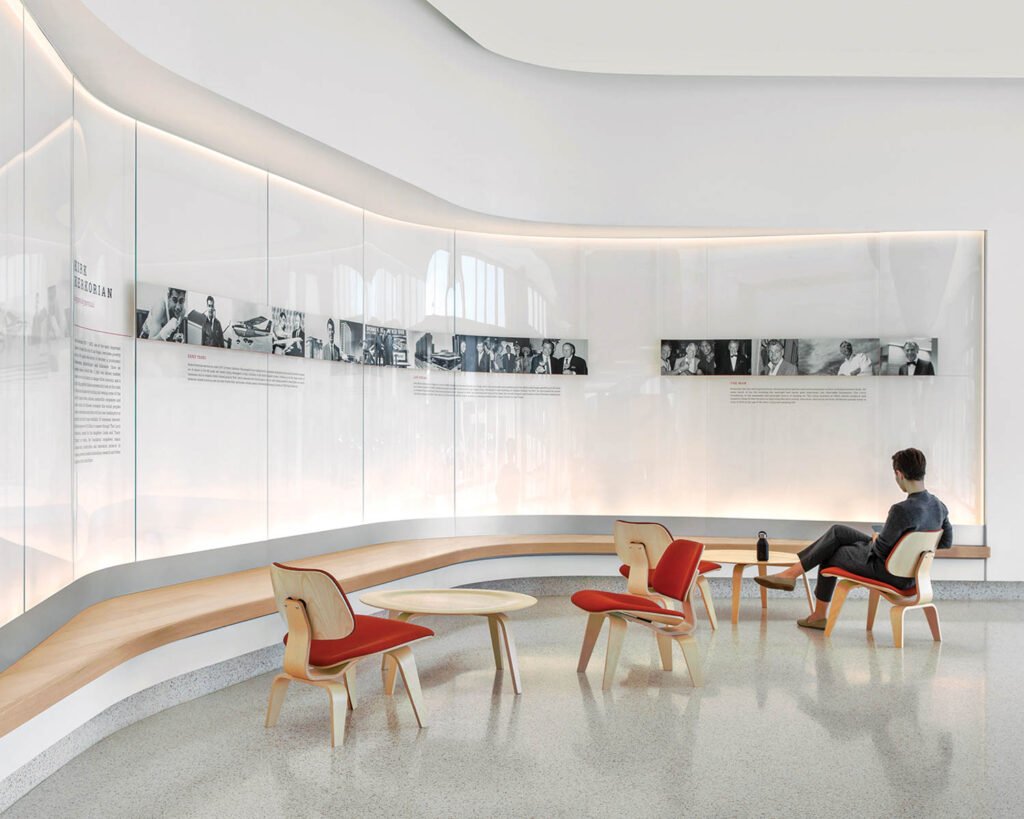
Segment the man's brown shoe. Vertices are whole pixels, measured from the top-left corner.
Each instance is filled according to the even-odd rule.
[[[812,619],[809,617],[797,620],[797,625],[804,628],[822,630],[826,629],[827,622],[827,618],[817,619]]]
[[[793,591],[795,588],[796,580],[793,578],[788,578],[777,575],[770,575],[766,576],[758,576],[754,577],[755,582],[764,587],[771,589],[775,589],[787,591]]]

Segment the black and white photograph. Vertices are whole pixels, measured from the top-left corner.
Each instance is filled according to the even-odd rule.
[[[364,326],[362,321],[338,319],[336,323],[337,334],[336,339],[340,352],[342,361],[354,363],[362,363]]]
[[[192,291],[189,295],[189,311],[187,317],[187,343],[208,347],[266,353],[271,351],[270,338],[271,324],[269,307],[242,300]]]
[[[511,356],[512,343],[510,339],[503,339],[493,336],[455,335],[456,352],[459,358],[458,369],[464,372],[516,372],[512,361],[513,370],[506,369],[510,363],[503,355]],[[520,339],[520,351],[522,348],[521,343],[525,340]]]
[[[879,375],[879,338],[800,338],[798,344],[798,370],[800,375],[813,375],[859,377]]]
[[[407,342],[407,331],[403,329],[366,325],[363,340],[363,363],[372,366],[395,367],[405,368],[410,366]]]
[[[138,283],[136,293],[136,338],[177,343],[185,343],[187,339],[187,293],[184,288],[146,283]]]
[[[764,376],[795,376],[799,374],[799,339],[763,338],[758,340],[757,374]]]
[[[750,339],[662,339],[660,350],[660,371],[662,375],[689,376],[701,376],[726,375],[735,376],[751,374],[751,355],[752,343]]]
[[[910,337],[906,338],[889,338],[881,340],[881,374],[896,376],[932,376],[936,374],[938,366],[938,339],[932,338]]]
[[[461,362],[461,358],[454,348],[454,337],[451,333],[414,332],[410,334],[410,344],[412,348],[415,368],[449,371],[454,371],[458,369]]]
[[[273,354],[300,357],[305,357],[305,312],[279,307],[272,307],[271,348]]]
[[[305,315],[305,357],[310,359],[332,361],[343,361],[339,341],[338,326],[339,322],[332,317],[310,314]]]
[[[517,374],[588,375],[587,340],[574,339],[456,335],[455,340],[456,351],[460,360],[459,369],[464,372],[489,372]]]

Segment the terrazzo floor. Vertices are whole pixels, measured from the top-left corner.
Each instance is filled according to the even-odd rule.
[[[277,728],[264,730],[263,719],[271,675],[264,675],[160,713],[120,731],[88,750],[15,803],[9,817],[308,817],[813,816],[1021,816],[1024,669],[1024,602],[941,602],[944,643],[933,644],[921,613],[908,614],[905,650],[894,650],[883,603],[872,641],[862,628],[866,601],[850,600],[832,640],[793,624],[807,609],[797,600],[772,600],[764,618],[756,600],[743,600],[740,624],[712,632],[702,617],[697,632],[704,659],[706,687],[693,689],[677,648],[674,672],[661,672],[654,638],[638,627],[629,628],[613,690],[601,692],[604,634],[586,676],[574,671],[585,619],[564,597],[544,597],[536,607],[512,615],[525,690],[516,698],[507,676],[494,670],[485,619],[423,618],[438,637],[415,646],[430,727],[419,731],[403,689],[384,698],[377,665],[367,660],[358,671],[359,708],[348,716],[345,745],[330,750],[327,696],[311,687],[291,685]]]

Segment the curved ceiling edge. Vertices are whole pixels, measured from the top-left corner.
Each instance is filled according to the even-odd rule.
[[[807,234],[846,233],[842,230],[749,227],[745,228],[598,225],[539,222],[501,217],[464,208],[327,145],[180,76],[140,53],[119,37],[78,0],[25,0],[25,6],[59,55],[79,81],[100,100],[135,119],[376,214],[421,225],[476,232],[533,236],[594,238],[702,238]],[[136,79],[130,84],[121,79],[128,74]]]

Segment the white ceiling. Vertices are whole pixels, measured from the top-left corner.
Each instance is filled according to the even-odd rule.
[[[1020,0],[737,0],[449,0],[427,0],[478,44],[507,58],[546,67],[595,73],[704,76],[1024,78],[1024,3]]]

